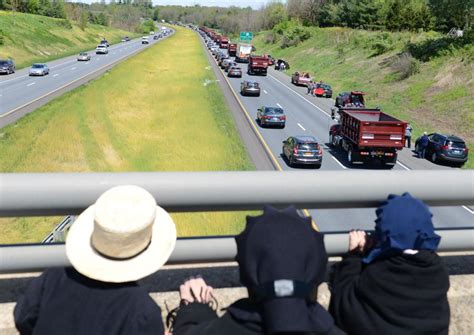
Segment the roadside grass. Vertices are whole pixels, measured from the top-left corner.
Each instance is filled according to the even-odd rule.
[[[111,43],[115,43],[120,42],[124,35],[132,38],[138,36],[137,34],[109,27],[93,24],[89,24],[84,31],[80,29],[76,22],[70,21],[71,26],[68,25],[66,20],[37,15],[6,11],[0,11],[0,34],[3,36],[4,44],[0,46],[0,58],[12,58],[15,62],[18,69],[28,66],[36,62],[46,62],[95,48],[104,36]]]
[[[176,34],[120,64],[99,78],[56,99],[15,123],[0,130],[0,172],[49,172],[197,171],[250,170],[254,169],[236,130],[232,118],[210,68],[197,36],[191,31],[178,27]],[[237,234],[244,225],[246,212],[218,212],[174,214],[180,236],[217,235]],[[0,220],[0,243],[38,242],[59,222],[59,218],[10,218]]]
[[[474,63],[468,55],[474,51],[474,45],[468,45],[458,50],[454,49],[443,55],[421,63],[419,72],[403,80],[386,64],[391,58],[404,51],[406,43],[422,41],[429,38],[436,38],[440,35],[434,32],[422,33],[410,33],[406,32],[390,33],[375,32],[342,28],[311,28],[312,35],[310,39],[293,47],[281,49],[279,39],[272,44],[265,43],[265,37],[268,32],[263,32],[257,35],[254,41],[258,53],[267,53],[277,58],[287,59],[291,67],[288,73],[295,71],[307,71],[313,74],[315,79],[325,81],[333,86],[335,94],[343,91],[358,90],[366,91],[368,106],[379,106],[386,112],[411,123],[414,129],[413,138],[420,136],[424,131],[431,132],[437,131],[460,136],[467,142],[469,148],[474,149],[474,78]],[[373,45],[380,41],[387,43],[389,48],[379,55],[374,55]],[[464,168],[474,168],[474,159],[471,154],[469,161],[465,164]]]

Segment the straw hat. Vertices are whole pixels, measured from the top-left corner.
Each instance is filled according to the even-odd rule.
[[[176,230],[174,222],[168,213],[156,204],[155,200],[151,194],[142,188],[136,186],[129,185],[114,187],[102,194],[95,204],[86,209],[77,219],[71,227],[66,240],[66,254],[72,265],[78,272],[90,278],[101,281],[117,283],[135,281],[154,273],[167,261],[173,250],[176,242]]]

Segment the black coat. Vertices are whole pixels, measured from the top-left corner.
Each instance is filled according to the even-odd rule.
[[[23,296],[19,299],[14,311],[15,323],[21,334],[56,335],[75,335],[150,334],[164,334],[164,330],[160,307],[151,299],[146,291],[134,282],[118,284],[105,283],[89,279],[80,274],[72,268],[56,268],[46,270],[41,276],[33,280]]]
[[[348,255],[339,263],[335,265],[330,279],[331,297],[329,309],[339,327],[350,334],[388,334],[392,335],[401,334],[405,335],[416,334],[448,334],[450,314],[447,293],[449,286],[449,277],[442,261],[436,253],[429,251],[420,251],[414,255],[400,254],[365,265],[361,261],[361,256],[355,255]]]
[[[229,306],[228,310],[220,319],[217,315],[208,305],[197,303],[192,303],[180,308],[177,314],[173,329],[173,335],[260,335],[265,333],[262,323],[262,318],[257,306],[252,303],[249,299],[242,299]],[[315,334],[306,334],[309,335],[345,335],[335,326],[327,332]]]

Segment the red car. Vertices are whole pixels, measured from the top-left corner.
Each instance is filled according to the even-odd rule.
[[[314,89],[313,94],[319,97],[324,97],[331,98],[333,93],[332,90],[331,86],[326,84],[318,83],[317,85],[316,83],[316,88]]]

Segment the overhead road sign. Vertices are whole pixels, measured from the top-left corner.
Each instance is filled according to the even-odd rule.
[[[253,39],[253,33],[251,32],[240,32],[240,40],[245,40],[249,41]]]

